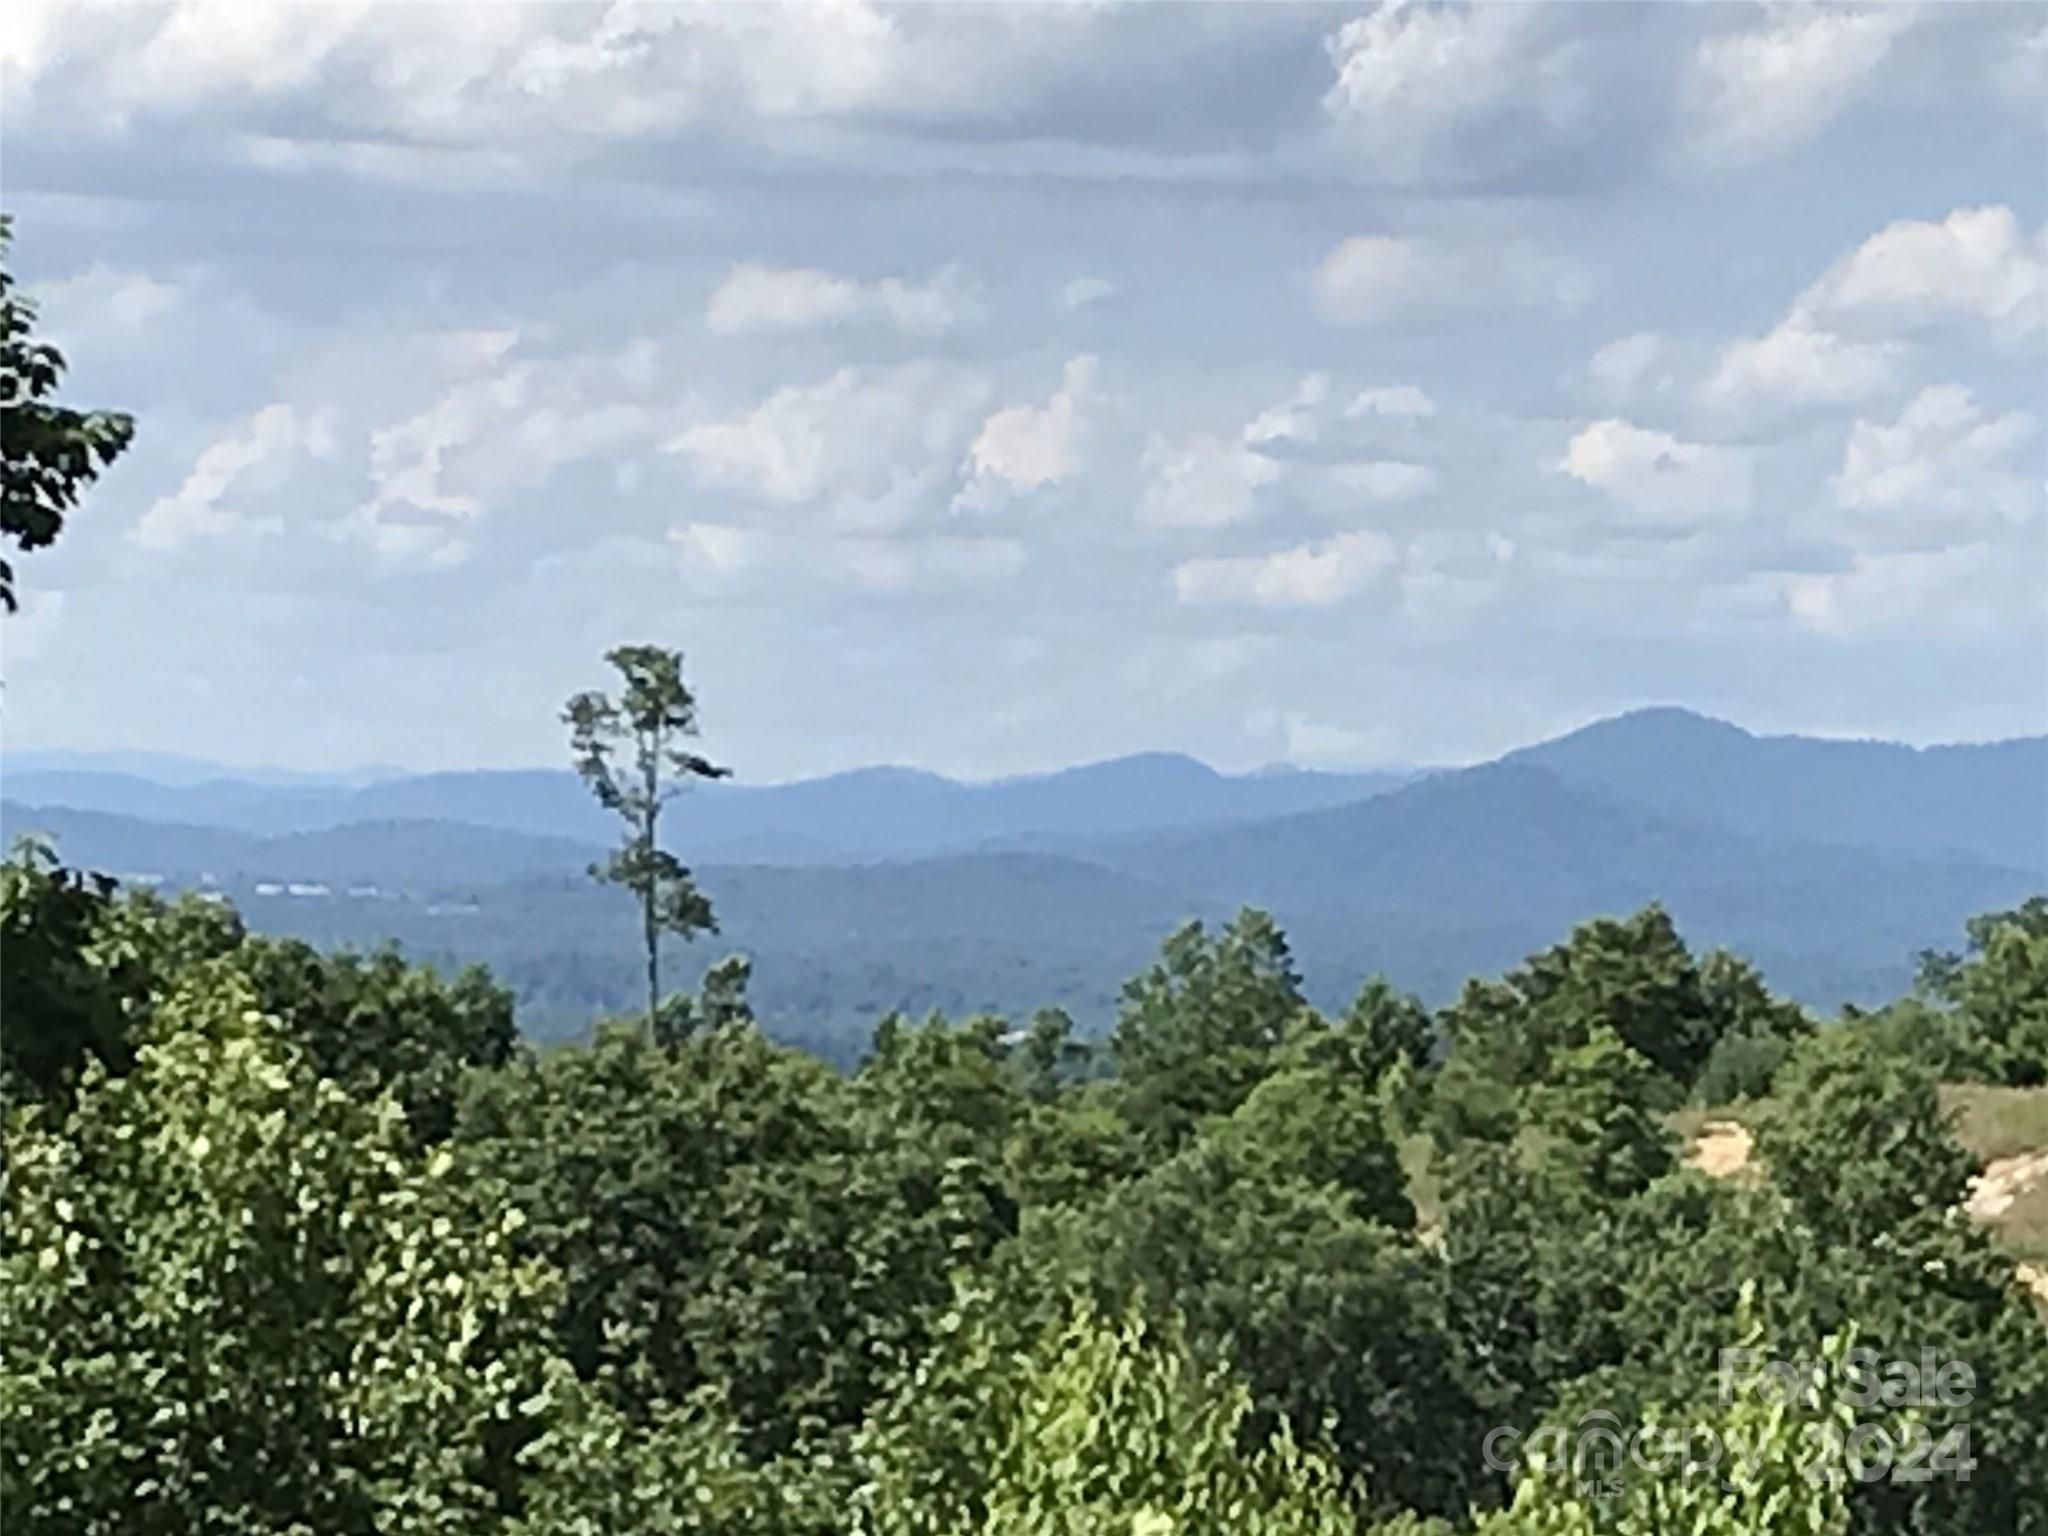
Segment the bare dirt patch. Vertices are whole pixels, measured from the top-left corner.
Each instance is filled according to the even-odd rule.
[[[2048,1150],[1993,1160],[1973,1182],[1966,1206],[1971,1218],[1981,1224],[1995,1223],[2009,1212],[2017,1201],[2037,1184],[2048,1179]]]
[[[1733,1120],[1709,1121],[1702,1126],[1687,1155],[1688,1164],[1713,1177],[1732,1177],[1749,1166],[1753,1145],[1753,1138],[1749,1128]]]

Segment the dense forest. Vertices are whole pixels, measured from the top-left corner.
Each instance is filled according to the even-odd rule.
[[[1064,1016],[884,1019],[855,1071],[766,1039],[750,1016],[744,963],[713,965],[697,988],[544,1054],[521,1042],[510,995],[490,978],[249,934],[225,903],[120,889],[25,846],[0,883],[7,1167],[0,1391],[6,1516],[32,1531],[606,1531],[1243,1536],[1247,1533],[2031,1533],[2048,1529],[2048,1336],[2021,1261],[2048,1258],[2039,1186],[1989,1229],[1969,1217],[1976,1153],[1958,1137],[1958,1095],[2028,1133],[2048,1070],[2048,899],[1984,917],[1892,1007],[1823,1021],[1773,995],[1737,956],[1692,953],[1660,908],[1590,923],[1435,1012],[1377,981],[1332,1016],[1305,1002],[1284,935],[1260,912],[1178,930],[1127,987],[1107,1038],[1082,1040]],[[1703,1104],[1754,1136],[1742,1167],[1709,1169],[1683,1150]]]

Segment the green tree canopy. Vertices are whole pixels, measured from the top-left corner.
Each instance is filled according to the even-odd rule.
[[[35,337],[36,304],[17,289],[11,270],[12,218],[0,214],[0,537],[26,553],[53,544],[84,491],[133,442],[134,420],[127,413],[82,411],[57,404],[54,399],[67,365],[57,347]],[[0,558],[0,602],[10,613],[19,606],[12,562]]]
[[[1966,1025],[1990,1077],[2013,1086],[2037,1086],[2048,1082],[2048,896],[2035,896],[2015,909],[1979,915],[1967,924],[1968,949],[1965,954],[1929,953],[1921,957],[1920,981],[1922,993],[1951,1007]]]
[[[1250,1395],[1224,1368],[1201,1368],[1176,1329],[1138,1316],[1107,1324],[1084,1308],[1059,1328],[1017,1348],[1014,1333],[973,1314],[952,1314],[937,1356],[879,1409],[861,1436],[861,1453],[868,1470],[856,1528],[864,1536],[1281,1536],[1348,1536],[1356,1524],[1328,1464],[1299,1448],[1286,1430],[1256,1429]]]
[[[1268,914],[1248,908],[1212,936],[1199,921],[1185,925],[1166,938],[1159,960],[1126,985],[1109,1047],[1132,1121],[1158,1147],[1168,1152],[1184,1143],[1205,1117],[1231,1112],[1278,1063],[1279,1053],[1308,1010],[1285,938]]]
[[[19,1108],[8,1119],[5,1246],[0,1258],[0,1502],[25,1528],[167,1533],[197,1530],[492,1531],[513,1504],[526,1403],[547,1381],[555,1278],[511,1249],[519,1214],[497,1202],[478,1203],[446,1151],[419,1159],[396,1104],[365,1105],[317,1075],[243,982],[223,971],[165,1001],[123,1078],[89,1065],[71,1111]]]

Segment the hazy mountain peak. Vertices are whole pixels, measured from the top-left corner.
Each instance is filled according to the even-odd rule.
[[[843,770],[814,779],[788,781],[793,784],[888,787],[894,786],[917,787],[957,787],[958,781],[936,771],[914,765],[880,764]]]
[[[1535,753],[1566,742],[1596,740],[1603,741],[1625,740],[1668,744],[1712,740],[1722,743],[1755,740],[1755,735],[1737,724],[1678,705],[1653,705],[1639,707],[1590,723],[1522,751]]]
[[[1027,777],[1031,781],[1081,778],[1138,781],[1169,779],[1187,782],[1209,782],[1223,777],[1213,767],[1190,755],[1173,751],[1154,750],[1134,753],[1089,763],[1075,765]],[[1014,783],[1027,781],[1014,779],[994,781]]]

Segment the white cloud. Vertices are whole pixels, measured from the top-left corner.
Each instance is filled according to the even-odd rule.
[[[968,321],[978,307],[971,282],[955,269],[946,268],[922,285],[892,278],[870,283],[814,269],[773,267],[745,261],[735,266],[711,297],[706,316],[710,330],[722,334],[801,330],[862,320],[878,320],[915,335],[940,335]]]
[[[1844,405],[1863,401],[1896,385],[1905,350],[1895,338],[1943,320],[1980,320],[1999,344],[2020,345],[2048,331],[2048,227],[2029,242],[2009,207],[1958,208],[1942,221],[1898,220],[1870,237],[1801,294],[1780,324],[1763,337],[1738,339],[1723,348],[1697,390],[1700,402],[1711,410],[1738,415],[1758,408]]]
[[[1581,117],[1589,98],[1577,75],[1579,52],[1569,41],[1547,40],[1541,7],[1492,4],[1424,7],[1393,0],[1347,22],[1325,42],[1337,75],[1322,104],[1331,122],[1375,169],[1399,181],[1460,169],[1473,131],[1499,122],[1507,112],[1529,120],[1555,130]]]
[[[739,526],[698,521],[684,524],[670,530],[669,535],[687,569],[724,577],[733,575],[757,563],[761,555],[763,540],[758,532]]]
[[[517,411],[524,403],[531,370],[521,366],[457,384],[425,410],[372,432],[369,441],[374,506],[381,508],[400,506],[459,519],[474,518],[483,506],[477,495],[448,488],[444,483],[447,457],[475,440],[489,424]]]
[[[1176,600],[1187,605],[1247,605],[1273,608],[1328,607],[1375,584],[1398,562],[1399,550],[1388,537],[1373,531],[1355,531],[1261,556],[1195,559],[1181,563],[1172,571]]]
[[[766,117],[804,116],[845,110],[872,102],[895,79],[904,81],[911,65],[900,32],[876,6],[857,3],[819,8],[808,28],[777,6],[721,17],[717,7],[690,10],[643,6],[614,6],[589,38],[541,38],[516,62],[511,83],[541,99],[586,99],[594,87],[639,103],[639,111],[612,120],[615,132],[670,125],[702,108],[684,99],[685,88],[694,87],[702,98],[737,97]]]
[[[240,484],[245,492],[272,493],[286,470],[303,455],[326,457],[334,451],[331,427],[326,415],[303,416],[286,403],[272,403],[255,412],[238,432],[220,439],[204,450],[177,491],[156,500],[128,534],[143,548],[172,549],[197,540],[250,532],[282,532],[283,520],[274,513],[252,513],[227,502],[228,493]]]
[[[1831,484],[1840,505],[1871,512],[1940,514],[1944,520],[1982,518],[1986,512],[2008,522],[2021,522],[2042,508],[2042,464],[2037,457],[2022,472],[2021,459],[2038,434],[2039,422],[2020,409],[1988,416],[1961,384],[1942,384],[1922,390],[1891,425],[1860,419],[1850,432],[1841,469]],[[1943,537],[1937,528],[1928,537]]]
[[[740,416],[692,425],[667,446],[687,459],[701,483],[774,506],[823,506],[844,528],[874,531],[904,526],[936,499],[939,505],[982,415],[988,386],[978,374],[918,361],[886,369],[843,368],[817,384],[782,387]]]
[[[1313,443],[1320,436],[1321,409],[1328,399],[1330,382],[1328,374],[1318,372],[1305,376],[1288,397],[1258,413],[1247,425],[1243,434],[1244,444],[1254,447],[1279,442]]]
[[[838,541],[833,552],[848,583],[857,588],[882,594],[985,585],[1014,577],[1026,564],[1025,548],[1016,540],[998,537],[940,536],[905,539],[853,538]]]
[[[242,5],[219,7],[187,1],[168,8],[140,50],[128,78],[114,83],[117,95],[133,105],[190,106],[211,96],[232,91],[267,97],[307,85],[362,19],[349,8],[306,8],[284,5]]]
[[[1344,241],[1326,256],[1314,274],[1314,288],[1326,315],[1350,323],[1365,323],[1392,317],[1438,286],[1427,248],[1422,242],[1387,236],[1359,236]]]
[[[59,12],[54,0],[27,0],[27,3],[11,5],[0,16],[0,68],[26,82],[47,66],[54,50]]]
[[[1282,736],[1284,757],[1288,763],[1326,765],[1358,765],[1384,761],[1389,751],[1390,743],[1384,730],[1362,730],[1319,722],[1299,712],[1283,712],[1277,722]]]
[[[1067,361],[1060,386],[1044,406],[1012,405],[991,414],[983,424],[968,451],[968,481],[954,501],[956,506],[983,509],[996,505],[1010,495],[1024,493],[1068,479],[1078,468],[1083,430],[1081,412],[1094,387],[1098,364],[1093,356],[1083,355]]]
[[[778,593],[834,591],[889,595],[973,587],[1015,576],[1028,562],[1023,544],[1005,537],[909,534],[889,536],[750,527],[694,520],[672,528],[667,535],[685,577],[707,592],[757,592],[769,581]]]
[[[380,565],[421,572],[445,569],[464,562],[474,551],[473,540],[447,523],[424,520],[402,510],[366,502],[329,526],[329,535],[337,540],[357,543],[368,549]]]
[[[1530,241],[1515,238],[1487,246],[1372,234],[1348,238],[1330,251],[1312,274],[1311,287],[1326,317],[1340,324],[1367,325],[1400,322],[1457,311],[1508,308],[1569,308],[1583,301],[1586,291],[1583,276],[1569,263]]]
[[[1650,373],[1664,358],[1667,347],[1662,337],[1650,332],[1637,332],[1609,342],[1596,351],[1588,363],[1587,373],[1604,396],[1617,402],[1625,401],[1643,391],[1669,382],[1668,377],[1652,382]]]
[[[2011,207],[1957,208],[1941,221],[1901,220],[1885,227],[1830,269],[1799,301],[1799,309],[1837,327],[1873,327],[1882,332],[1909,330],[1945,320],[1980,320],[1998,342],[2019,343],[2048,333],[2048,224],[2028,239]]]
[[[1437,415],[1437,405],[1426,392],[1414,385],[1398,385],[1368,389],[1358,394],[1346,408],[1345,417],[1355,419],[1369,417],[1404,419],[1426,419]]]
[[[39,329],[66,346],[82,331],[142,331],[174,310],[184,295],[179,285],[158,280],[145,273],[120,270],[101,262],[65,278],[35,285],[34,294],[41,311]]]
[[[1175,444],[1154,436],[1140,464],[1147,481],[1138,510],[1139,522],[1153,527],[1217,527],[1240,521],[1254,513],[1261,492],[1284,483],[1324,512],[1342,510],[1362,499],[1383,504],[1407,500],[1434,490],[1439,478],[1430,466],[1394,459],[1331,460],[1329,451],[1307,459],[1287,449],[1320,443],[1338,412],[1333,408],[1331,376],[1318,372],[1304,376],[1286,397],[1255,413],[1234,440],[1215,434],[1194,434]],[[1376,416],[1413,421],[1434,413],[1435,403],[1415,386],[1397,386],[1360,393],[1340,414],[1347,419]]]
[[[265,104],[286,98],[315,107],[308,141],[397,137],[459,148],[489,143],[554,152],[566,141],[652,139],[710,125],[783,124],[880,116],[903,121],[1006,109],[1031,100],[1061,79],[1074,47],[1102,22],[1093,7],[1063,7],[1026,18],[997,7],[962,7],[919,15],[865,0],[819,5],[648,4],[627,0],[600,6],[222,5],[189,0],[159,8],[52,6],[16,0],[1,38],[12,110],[79,112],[102,125],[197,113],[258,117]]]
[[[1682,520],[1740,514],[1748,508],[1751,495],[1751,465],[1747,454],[1737,449],[1683,442],[1669,434],[1611,418],[1588,425],[1572,438],[1559,469],[1649,518]]]
[[[1082,276],[1071,280],[1062,287],[1060,297],[1062,305],[1069,309],[1079,309],[1107,301],[1117,293],[1117,286],[1107,279],[1093,276]]]
[[[1252,512],[1257,491],[1279,479],[1283,470],[1277,461],[1247,449],[1240,438],[1195,434],[1175,445],[1155,436],[1147,445],[1141,466],[1147,481],[1136,512],[1140,523],[1153,527],[1212,528],[1240,521]]]
[[[515,329],[453,331],[430,339],[425,349],[440,390],[425,407],[369,430],[370,495],[332,530],[338,537],[367,546],[383,564],[433,569],[458,563],[472,551],[471,537],[449,525],[472,523],[486,515],[493,499],[540,485],[561,465],[589,457],[612,456],[652,437],[657,415],[640,402],[654,363],[641,346],[544,359],[516,356],[521,334]],[[630,483],[631,465],[620,461],[614,469]]]
[[[1693,151],[1704,159],[1744,163],[1806,144],[1870,88],[1898,36],[1915,20],[1914,7],[1903,4],[1858,7],[1771,5],[1765,26],[1711,36],[1700,42],[1682,96]]]
[[[796,329],[843,321],[859,313],[865,300],[861,285],[853,280],[812,269],[772,268],[749,262],[736,265],[710,299],[706,320],[711,331],[727,335],[751,330]]]
[[[1437,472],[1429,466],[1398,460],[1344,462],[1331,467],[1330,476],[1340,491],[1374,502],[1391,503],[1412,499],[1434,490],[1439,482]]]
[[[1987,593],[2010,575],[2011,562],[2007,553],[1988,543],[1977,542],[1930,549],[1857,554],[1845,570],[1816,573],[1786,573],[1770,578],[1794,624],[1813,633],[1842,639],[1882,631],[1908,630],[1923,635],[1931,631],[1993,630],[2010,621],[2011,610],[1985,600]]]
[[[1806,314],[1796,312],[1764,337],[1739,339],[1724,348],[1700,388],[1700,400],[1711,409],[1736,412],[1760,405],[1835,405],[1860,402],[1893,384],[1899,348],[1887,343],[1854,341],[1812,326]]]

